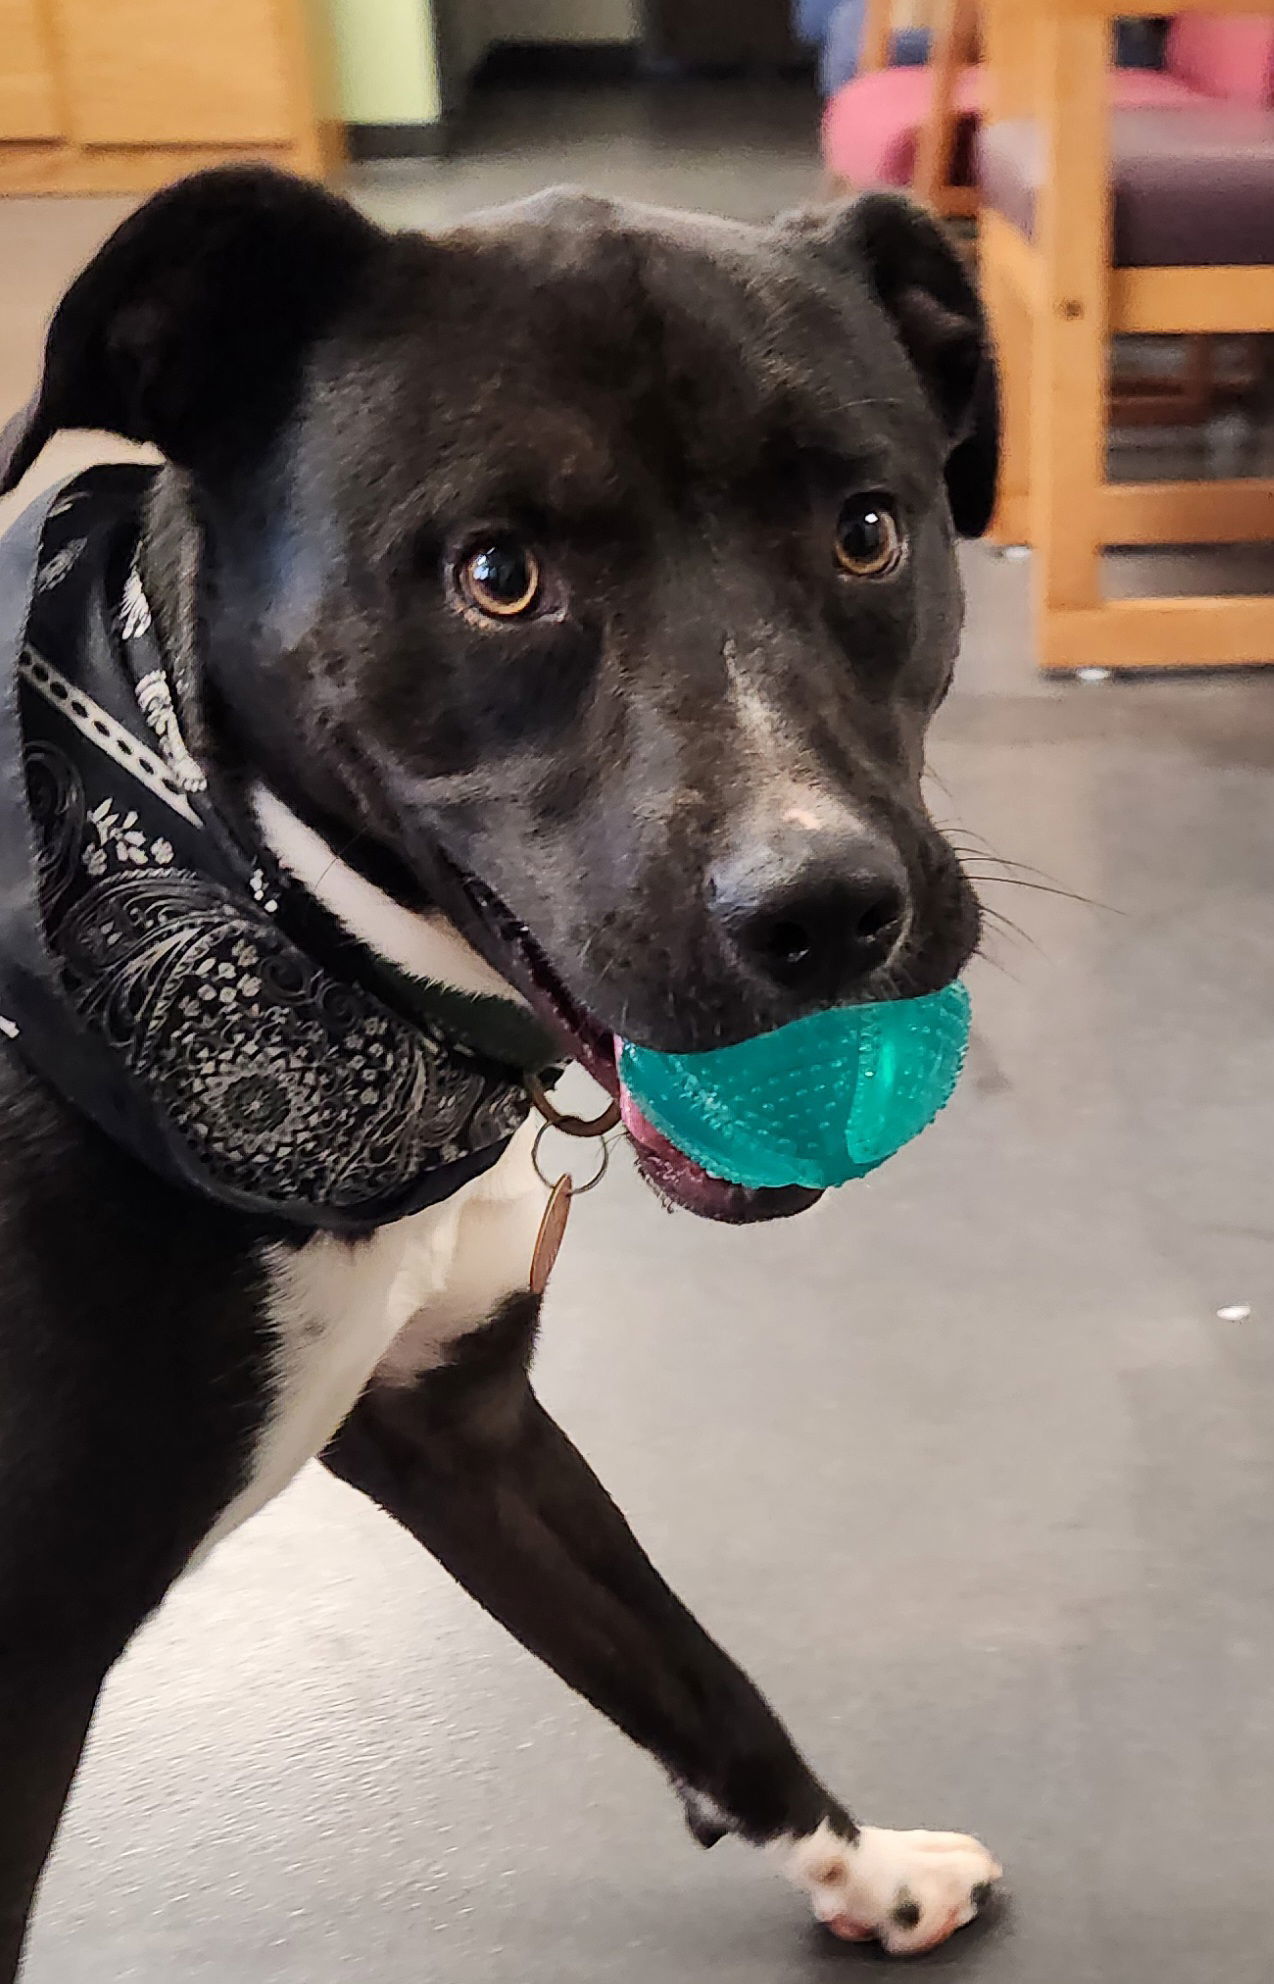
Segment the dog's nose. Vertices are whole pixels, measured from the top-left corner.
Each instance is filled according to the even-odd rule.
[[[851,996],[865,978],[887,960],[903,933],[909,913],[907,879],[900,857],[884,840],[863,830],[849,834],[815,834],[795,844],[761,846],[719,862],[709,880],[714,912],[734,950],[749,969],[787,992],[832,1003]]]

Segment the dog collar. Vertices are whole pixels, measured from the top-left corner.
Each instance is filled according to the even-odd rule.
[[[304,1227],[361,1233],[440,1201],[495,1163],[529,1110],[522,1071],[449,1031],[425,996],[408,1006],[407,982],[387,974],[289,878],[248,827],[225,818],[181,732],[178,704],[136,566],[142,507],[154,470],[121,464],[89,471],[38,500],[0,541],[0,1028],[31,1066],[76,1108],[161,1175],[238,1210]]]

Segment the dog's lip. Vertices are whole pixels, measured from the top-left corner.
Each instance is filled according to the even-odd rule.
[[[620,1104],[621,1117],[641,1174],[662,1201],[721,1223],[744,1224],[791,1216],[815,1204],[822,1193],[805,1187],[749,1188],[714,1177],[650,1124],[622,1083],[618,1069],[619,1040],[596,1021],[568,991],[527,928],[483,881],[457,870],[470,903],[512,967],[515,983],[574,1059]]]
[[[821,1196],[820,1191],[793,1185],[785,1188],[748,1188],[714,1177],[688,1157],[647,1120],[621,1081],[619,1095],[622,1121],[634,1148],[639,1169],[659,1197],[690,1208],[704,1217],[731,1224],[754,1223],[792,1215],[811,1207]]]
[[[569,1057],[580,1061],[590,1075],[618,1101],[620,1089],[613,1034],[592,1021],[566,989],[526,926],[513,914],[490,887],[466,871],[456,870],[467,898],[489,936],[494,938],[502,959],[501,966],[552,1034],[560,1039]]]

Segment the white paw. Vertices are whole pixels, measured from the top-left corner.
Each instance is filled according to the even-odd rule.
[[[852,1941],[877,1940],[892,1955],[916,1955],[932,1949],[975,1917],[990,1885],[1001,1877],[1001,1868],[978,1840],[959,1834],[862,1828],[854,1840],[845,1841],[825,1822],[814,1834],[787,1844],[786,1873],[810,1897],[815,1916],[840,1938]]]

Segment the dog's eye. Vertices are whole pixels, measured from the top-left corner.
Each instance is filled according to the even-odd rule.
[[[512,535],[502,535],[473,546],[464,554],[457,568],[457,582],[461,595],[467,603],[486,616],[499,619],[514,619],[529,616],[540,600],[542,589],[541,567],[533,552]]]
[[[886,498],[876,493],[851,497],[842,505],[836,526],[835,552],[841,570],[854,578],[872,578],[887,576],[899,568],[905,552],[905,543],[900,525]]]

